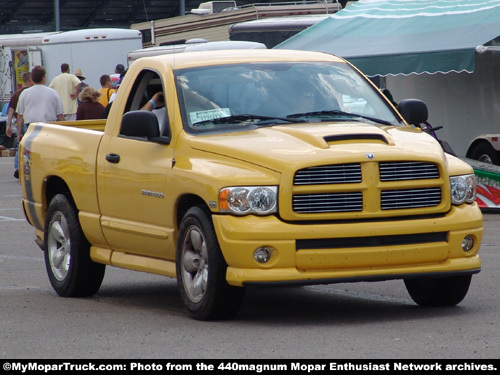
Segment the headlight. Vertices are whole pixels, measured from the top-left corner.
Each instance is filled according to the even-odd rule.
[[[456,176],[450,177],[451,194],[452,200],[452,204],[459,205],[463,203],[471,203],[475,200],[476,196],[476,178],[474,174],[466,175]]]
[[[277,186],[257,186],[253,187],[249,186],[247,187],[229,187],[221,189],[219,196],[219,205],[221,212],[227,212],[240,215],[253,214],[263,215],[272,214],[277,212]]]

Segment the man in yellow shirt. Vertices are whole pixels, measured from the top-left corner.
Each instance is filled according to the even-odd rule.
[[[110,97],[115,91],[116,90],[112,88],[112,83],[110,75],[102,75],[100,78],[101,89],[99,91],[101,92],[101,96],[99,100],[100,103],[105,107],[108,105]]]
[[[55,89],[59,95],[63,104],[64,112],[64,120],[76,120],[76,114],[78,105],[77,101],[77,97],[79,93],[81,82],[76,76],[70,73],[70,66],[66,63],[61,64],[61,74],[55,77],[50,84],[49,87]]]

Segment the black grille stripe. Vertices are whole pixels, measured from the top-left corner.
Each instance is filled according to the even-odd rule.
[[[296,240],[296,250],[319,249],[351,248],[354,247],[374,247],[411,244],[441,242],[447,242],[447,232],[437,232],[435,233],[424,233],[404,235],[395,235],[368,237],[337,238],[315,239]]]

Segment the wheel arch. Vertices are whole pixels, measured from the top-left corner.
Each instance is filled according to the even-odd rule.
[[[44,186],[44,195],[45,199],[44,206],[44,212],[45,214],[51,201],[57,194],[61,194],[65,195],[72,205],[76,208],[76,204],[75,203],[69,187],[65,181],[61,177],[57,176],[53,176],[46,178]]]
[[[487,155],[491,159],[491,163],[496,165],[500,165],[500,152],[495,146],[495,142],[490,141],[487,136],[485,139],[484,137],[478,137],[472,142],[467,151],[466,156],[468,158],[482,161],[478,154],[483,154]]]
[[[500,153],[500,150],[495,143],[496,142],[492,142],[487,138],[489,137],[477,137],[470,143],[468,148],[467,150],[466,157],[470,158],[473,152],[478,146],[483,145],[487,145],[491,147],[491,148],[499,153]]]
[[[179,198],[177,205],[177,209],[176,222],[177,229],[179,229],[182,219],[187,211],[192,207],[197,206],[201,208],[206,211],[208,215],[211,215],[210,209],[206,203],[202,198],[197,195],[193,194],[185,194]]]

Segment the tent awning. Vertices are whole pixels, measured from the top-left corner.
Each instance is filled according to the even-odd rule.
[[[404,75],[425,73],[474,71],[476,47],[484,45],[496,45],[495,39],[500,35],[500,0],[360,0],[280,44],[274,48],[320,51],[331,53],[345,58],[369,76]]]

